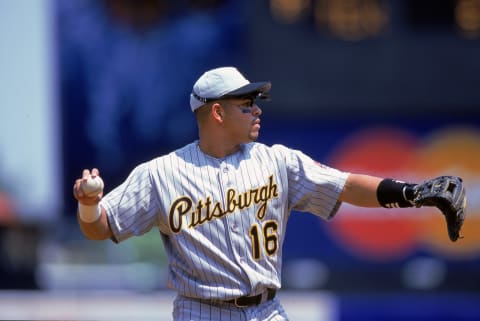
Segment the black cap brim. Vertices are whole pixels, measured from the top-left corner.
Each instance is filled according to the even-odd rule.
[[[228,97],[232,97],[247,96],[251,94],[253,95],[261,93],[261,94],[265,94],[269,92],[271,88],[271,82],[256,82],[254,83],[250,83],[237,89],[226,94],[221,97],[225,98]]]

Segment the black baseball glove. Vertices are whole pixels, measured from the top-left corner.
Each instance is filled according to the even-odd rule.
[[[456,241],[459,237],[461,238],[460,232],[466,215],[466,200],[465,189],[461,178],[453,176],[441,176],[426,181],[414,187],[414,202],[416,207],[427,206],[436,206],[445,216],[448,234],[451,241]]]

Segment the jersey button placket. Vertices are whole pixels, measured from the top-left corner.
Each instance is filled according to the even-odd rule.
[[[230,178],[229,180],[229,175],[230,169],[229,171],[228,165],[224,164],[223,164],[221,169],[221,173],[223,185],[227,189],[231,187]]]
[[[221,193],[225,196],[227,188],[230,188],[229,177],[229,172],[228,163],[222,162],[219,167],[218,177],[221,189]],[[235,221],[235,219],[231,216],[235,214],[230,214],[225,217],[225,227],[232,232],[232,234],[238,233],[238,225]],[[235,235],[228,235],[227,233],[227,238],[230,244],[230,249],[231,247],[233,253],[237,258],[236,248],[232,245],[235,243],[233,239]],[[223,201],[224,208],[226,208],[226,200],[224,197]]]
[[[230,170],[226,164],[223,164],[223,168],[221,168],[221,172],[223,173],[222,178],[223,184],[227,189],[230,188],[231,188],[231,183],[229,178],[229,174]],[[233,220],[233,222],[229,224],[231,232],[238,233],[239,231],[239,227],[234,217],[229,217],[231,218],[227,218],[228,221]]]
[[[228,236],[232,249],[237,261],[244,267],[247,263],[243,253],[238,253],[239,245],[243,242],[242,238],[239,234],[240,231],[239,224],[235,216],[235,215],[239,213],[232,213],[226,216],[226,223],[229,228],[231,232]],[[231,187],[229,175],[231,171],[227,163],[222,163],[220,166],[220,178],[223,190],[225,194],[226,189]]]

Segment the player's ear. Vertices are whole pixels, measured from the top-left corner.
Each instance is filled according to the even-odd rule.
[[[215,103],[213,103],[211,107],[211,114],[216,121],[222,122],[223,120],[224,114],[224,110],[221,104],[217,102]]]

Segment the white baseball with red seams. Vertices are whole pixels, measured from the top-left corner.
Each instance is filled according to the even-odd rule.
[[[81,189],[84,194],[89,197],[96,196],[102,192],[104,187],[104,183],[100,176],[94,176],[94,177],[90,175],[85,181],[82,181],[81,185]]]

